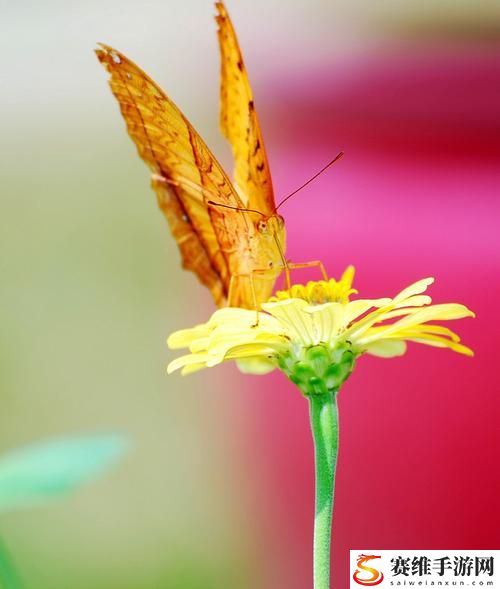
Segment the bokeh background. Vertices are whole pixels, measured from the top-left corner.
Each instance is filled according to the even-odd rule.
[[[168,1],[94,0],[75,2],[26,0],[2,4],[0,98],[1,125],[0,304],[0,451],[50,436],[124,430],[135,443],[129,456],[106,477],[60,504],[1,516],[0,530],[29,588],[40,589],[220,589],[303,589],[310,586],[313,509],[313,464],[306,402],[283,376],[245,377],[229,366],[187,378],[165,375],[165,365],[173,357],[164,340],[172,330],[204,320],[213,309],[208,293],[180,267],[178,253],[148,186],[148,172],[135,152],[92,49],[97,41],[111,43],[135,60],[166,89],[230,170],[229,150],[217,130],[218,59],[212,3],[207,0]],[[254,87],[278,197],[289,193],[344,148],[346,158],[285,206],[290,258],[296,261],[321,258],[335,276],[349,263],[357,265],[357,288],[366,296],[388,296],[427,274],[437,278],[431,293],[438,302],[461,301],[477,312],[477,318],[455,326],[477,353],[473,360],[445,351],[411,346],[408,355],[391,361],[363,358],[341,394],[341,446],[335,511],[333,565],[337,588],[347,587],[349,548],[500,548],[499,469],[498,301],[500,294],[500,5],[485,0],[431,1],[310,0],[228,2]]]

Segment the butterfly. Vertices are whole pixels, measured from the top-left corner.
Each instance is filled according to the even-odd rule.
[[[140,156],[152,171],[152,187],[181,253],[183,267],[194,272],[211,293],[216,304],[256,309],[272,294],[274,283],[284,267],[288,269],[285,257],[285,228],[283,218],[277,213],[269,165],[259,124],[252,91],[234,28],[223,3],[216,2],[216,18],[221,58],[220,128],[232,147],[234,162],[234,184],[230,179],[193,126],[161,88],[136,65],[120,52],[101,43],[95,53],[110,75],[109,84],[118,102],[130,136],[134,142]]]

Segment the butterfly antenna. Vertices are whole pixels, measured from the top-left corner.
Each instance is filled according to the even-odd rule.
[[[293,196],[312,182],[335,163],[343,157],[344,153],[342,150],[339,154],[319,171],[307,181],[299,187],[289,194],[279,203],[275,209],[276,213],[280,207]]]
[[[212,206],[221,207],[241,212],[251,212],[256,213],[262,216],[265,216],[264,213],[254,209],[250,209],[246,208],[236,207],[220,203],[217,203],[213,201],[210,200],[206,203]]]

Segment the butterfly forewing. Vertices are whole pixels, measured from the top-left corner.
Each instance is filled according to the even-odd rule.
[[[256,209],[267,215],[274,214],[275,206],[271,177],[263,140],[258,121],[253,95],[234,28],[225,7],[221,2],[216,2],[217,13],[216,17],[221,58],[220,121],[222,132],[231,144],[235,161],[234,180],[243,198],[246,198],[246,206]]]
[[[218,305],[224,304],[228,292],[231,273],[228,253],[233,249],[236,243],[242,245],[248,237],[248,221],[244,213],[226,208],[209,205],[209,201],[231,207],[242,208],[243,204],[221,167],[198,134],[177,107],[143,71],[121,53],[102,44],[100,49],[96,50],[98,57],[110,74],[110,87],[118,101],[130,135],[136,145],[140,156],[148,165],[154,174],[153,187],[181,251],[184,267],[194,271],[202,282],[209,287]]]

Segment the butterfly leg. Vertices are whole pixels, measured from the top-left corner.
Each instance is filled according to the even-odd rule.
[[[285,282],[286,290],[289,290],[291,287],[291,283],[290,266],[287,262],[285,266],[284,265],[285,277]]]
[[[256,293],[254,281],[254,272],[256,271],[252,271],[249,276],[251,290],[252,292],[252,297],[255,310],[256,314],[256,321],[254,325],[251,326],[255,328],[259,325],[259,311]]]
[[[237,280],[239,277],[248,279],[251,292],[253,307],[257,313],[257,325],[258,319],[259,307],[255,284],[255,277],[260,276],[271,275],[274,279],[276,276],[276,268],[265,268],[263,269],[254,269],[247,273],[236,273],[231,275],[228,292],[228,306],[240,306],[237,296]],[[291,288],[291,270],[310,268],[318,268],[321,274],[323,280],[328,281],[328,275],[324,265],[321,261],[317,260],[301,263],[296,263],[286,262],[281,267],[285,274],[285,289],[288,290]]]
[[[243,278],[247,279],[251,294],[252,306],[256,313],[256,323],[251,327],[257,327],[259,324],[259,317],[260,309],[255,282],[257,276],[271,275],[274,279],[276,276],[276,269],[264,268],[266,269],[253,269],[247,273],[235,273],[231,275],[229,283],[227,301],[227,306],[240,306],[237,289],[239,285],[238,284],[238,279]]]
[[[285,268],[285,274],[288,268],[289,270],[293,269],[301,269],[305,268],[316,267],[320,270],[323,280],[328,281],[328,275],[325,268],[324,264],[318,260],[314,260],[316,261],[311,261],[303,263],[287,263],[287,266]],[[288,271],[287,282],[287,289],[291,288],[290,287],[289,276],[289,272]]]
[[[235,290],[236,278],[240,276],[242,276],[238,274],[234,273],[230,275],[230,276],[227,294],[226,304],[227,308],[233,306],[232,302],[234,299]]]

